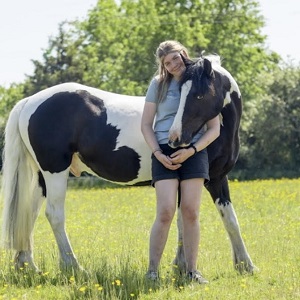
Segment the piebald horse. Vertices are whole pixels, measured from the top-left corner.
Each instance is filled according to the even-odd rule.
[[[69,171],[78,177],[84,171],[112,182],[127,185],[150,183],[151,152],[144,140],[140,130],[141,117],[145,98],[115,94],[75,83],[65,83],[48,88],[18,102],[12,110],[6,125],[3,170],[3,182],[2,187],[4,196],[3,225],[3,241],[6,247],[16,249],[15,264],[18,269],[26,264],[38,271],[33,259],[33,228],[43,202],[46,198],[46,216],[54,233],[59,250],[61,267],[65,269],[77,269],[81,268],[73,251],[65,229],[65,200]],[[235,80],[221,65],[219,57],[202,57],[196,61],[185,60],[187,68],[182,80],[180,106],[170,131],[172,136],[176,135],[177,139],[169,144],[174,147],[189,145],[194,134],[210,119],[218,115],[223,119],[219,138],[208,146],[210,173],[210,180],[205,184],[221,217],[231,242],[234,266],[238,271],[251,273],[255,268],[244,244],[235,212],[230,198],[227,175],[236,162],[239,150],[239,127],[242,110],[241,93]],[[185,269],[185,259],[182,244],[182,228],[179,201],[178,218],[178,232],[179,240],[177,254],[174,262],[181,269]]]

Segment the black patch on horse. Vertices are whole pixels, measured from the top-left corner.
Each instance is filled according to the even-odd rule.
[[[115,151],[118,136],[121,130],[107,123],[107,114],[104,101],[92,95],[86,91],[80,90],[75,92],[64,92],[56,93],[41,104],[36,110],[30,118],[28,130],[30,142],[35,153],[42,170],[52,173],[57,173],[65,170],[70,166],[73,153],[78,152],[81,160],[94,172],[99,176],[105,179],[117,182],[129,182],[137,178],[140,167],[140,156],[132,149],[124,145]]]

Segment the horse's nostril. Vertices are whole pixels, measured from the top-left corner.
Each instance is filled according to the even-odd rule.
[[[180,142],[179,139],[177,139],[174,141],[169,140],[168,145],[173,148],[178,148],[176,147],[180,146]]]

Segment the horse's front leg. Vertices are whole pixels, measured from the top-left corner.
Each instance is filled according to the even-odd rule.
[[[233,255],[233,262],[234,266],[241,274],[245,272],[252,273],[256,268],[253,263],[247,250],[241,235],[240,229],[237,217],[232,203],[228,201],[224,203],[221,199],[217,199],[215,202],[216,207],[220,214],[226,230],[229,236],[231,242]]]
[[[216,207],[219,212],[226,230],[229,236],[231,243],[233,255],[233,262],[235,269],[242,273],[246,272],[251,273],[257,269],[254,265],[247,250],[241,234],[240,228],[236,214],[233,205],[231,203],[227,178],[223,178],[222,182],[210,182],[207,187],[214,201]]]
[[[52,228],[59,249],[60,257],[60,265],[61,269],[66,271],[71,270],[78,270],[82,269],[79,265],[68,238],[66,233],[65,226],[65,210],[64,208],[66,192],[67,184],[67,174],[58,173],[60,174],[45,175],[45,179],[47,190],[47,195],[46,216]]]

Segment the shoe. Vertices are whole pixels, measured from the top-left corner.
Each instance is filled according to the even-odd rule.
[[[146,278],[150,280],[155,281],[159,279],[158,272],[154,271],[148,271],[146,274]]]
[[[188,277],[189,280],[194,281],[200,284],[207,284],[210,282],[206,279],[205,279],[199,271],[195,270],[196,271],[191,271],[187,273]]]

